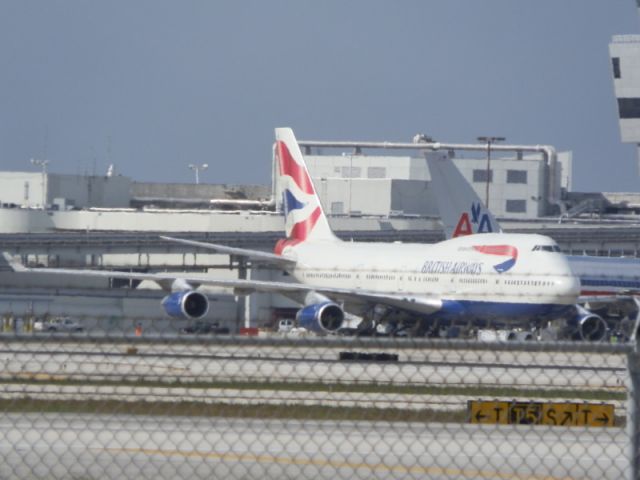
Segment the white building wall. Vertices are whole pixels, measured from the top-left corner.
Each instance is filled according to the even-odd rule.
[[[546,202],[545,195],[545,163],[541,160],[491,159],[492,180],[489,187],[489,208],[494,215],[515,218],[533,218],[544,215]],[[487,159],[455,159],[454,162],[465,178],[469,182],[484,203],[486,199],[486,181],[477,179],[479,171],[486,178]],[[526,183],[517,183],[513,180],[522,180],[522,175],[526,176]],[[518,208],[524,204],[524,211]],[[474,172],[476,172],[476,181],[474,181]]]
[[[387,178],[400,178],[407,179],[411,178],[412,166],[414,159],[404,156],[375,156],[346,154],[344,155],[306,155],[305,159],[310,175],[314,178],[370,178],[374,179]]]
[[[121,176],[108,177],[53,174],[49,173],[43,176],[42,172],[0,172],[0,202],[4,204],[13,204],[24,207],[35,207],[42,208],[43,200],[46,196],[46,205],[52,205],[55,198],[64,198],[69,200],[71,204],[81,208],[94,207],[116,208],[129,206],[131,181],[129,178]]]
[[[638,153],[639,171],[640,169],[640,35],[615,35],[609,47],[611,62],[611,70],[618,110],[621,139],[623,143],[634,143],[639,145]]]
[[[118,176],[109,177],[103,176],[88,176],[53,174],[48,174],[48,202],[52,203],[55,198],[64,198],[70,200],[76,207],[85,208],[89,207],[118,208],[130,206],[131,190],[131,181],[128,177]]]
[[[330,214],[355,214],[387,216],[402,213],[413,215],[433,215],[438,213],[428,188],[430,176],[425,159],[419,157],[346,155],[342,156],[318,156],[310,155],[305,157],[311,175],[325,209]],[[493,158],[491,164],[494,179],[490,186],[489,207],[496,216],[516,218],[533,218],[544,215],[546,210],[547,172],[542,156],[532,159],[515,159]],[[453,161],[481,199],[485,200],[486,182],[474,180],[474,171],[486,171],[486,158],[457,158]],[[371,178],[365,174],[374,173],[394,182],[386,184],[382,178]],[[526,183],[513,183],[518,175],[526,177]],[[281,192],[276,199],[279,206],[281,202]],[[341,213],[336,205],[345,205]],[[402,184],[398,181],[416,182]],[[508,171],[525,172],[513,174]]]
[[[430,183],[422,180],[402,180],[392,179],[391,209],[390,211],[392,215],[423,216],[439,216],[437,204],[430,188]]]
[[[353,179],[349,178],[315,178],[314,182],[323,207],[328,215],[370,215],[387,216],[391,207],[391,195],[392,179],[367,179],[357,178]]]
[[[34,207],[42,206],[43,194],[43,178],[42,173],[34,172],[3,172],[0,175],[0,202],[4,204],[14,204],[19,206]]]
[[[559,164],[560,172],[559,178],[560,184],[561,189],[567,192],[572,192],[572,182],[573,160],[573,154],[570,150],[565,152],[558,152],[557,159]]]

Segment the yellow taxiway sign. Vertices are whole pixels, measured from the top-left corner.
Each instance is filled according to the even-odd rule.
[[[581,426],[602,427],[614,425],[614,406],[610,404],[564,402],[560,403],[552,402],[542,402],[468,401],[468,408],[469,422],[479,424],[524,424],[570,426]]]

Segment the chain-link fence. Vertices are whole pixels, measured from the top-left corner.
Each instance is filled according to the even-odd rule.
[[[631,345],[585,344],[455,342],[344,338],[251,338],[220,336],[154,337],[94,337],[83,335],[41,335],[0,336],[0,479],[236,478],[241,479],[355,478],[514,479],[606,479],[637,478],[638,424],[635,396],[640,361]]]

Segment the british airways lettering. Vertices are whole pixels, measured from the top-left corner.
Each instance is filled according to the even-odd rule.
[[[437,273],[452,274],[459,274],[478,275],[482,273],[482,262],[474,262],[462,261],[458,262],[450,261],[425,261],[420,272],[431,274]]]

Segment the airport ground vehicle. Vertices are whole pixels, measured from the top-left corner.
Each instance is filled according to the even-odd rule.
[[[278,323],[278,326],[277,331],[280,333],[287,333],[291,331],[295,326],[295,323],[293,319],[280,319]]]
[[[81,332],[85,330],[82,325],[69,317],[58,317],[34,322],[33,330],[37,332]]]

